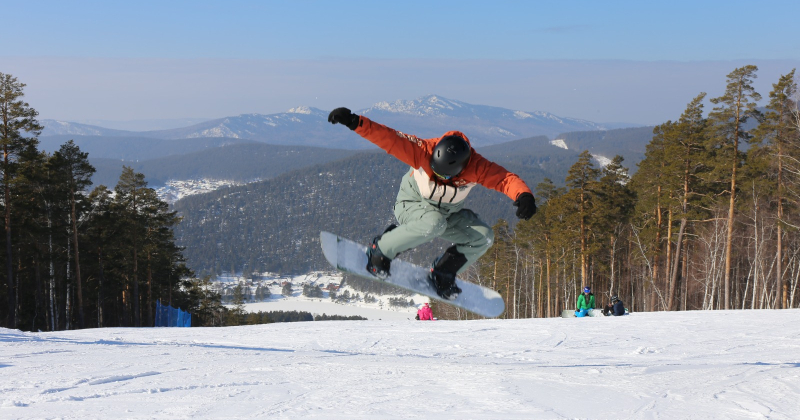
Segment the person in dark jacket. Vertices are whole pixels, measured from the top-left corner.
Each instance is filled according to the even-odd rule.
[[[606,316],[612,315],[617,316],[625,315],[625,311],[624,304],[618,297],[619,296],[614,295],[611,299],[610,303],[605,306],[602,313]]]

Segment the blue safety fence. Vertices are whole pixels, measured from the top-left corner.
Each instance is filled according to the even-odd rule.
[[[157,300],[155,327],[191,327],[191,314],[187,312],[183,311],[178,308],[173,308],[168,305],[163,305]]]

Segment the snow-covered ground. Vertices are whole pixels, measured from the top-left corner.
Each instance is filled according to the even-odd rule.
[[[160,199],[170,204],[173,204],[182,198],[193,195],[211,192],[221,188],[231,186],[240,185],[243,183],[227,180],[204,179],[182,180],[170,180],[165,183],[167,185],[155,188],[156,193]]]
[[[372,320],[390,320],[394,321],[414,319],[421,303],[413,307],[381,308],[374,304],[355,304],[335,303],[327,299],[302,298],[292,299],[282,299],[271,299],[265,302],[247,303],[245,307],[246,312],[293,311],[308,312],[314,315],[323,315],[360,316]]]
[[[732,311],[634,314],[617,318],[591,318],[460,321],[340,321],[289,323],[220,328],[121,328],[39,333],[0,329],[0,418],[145,418],[168,419],[178,418],[455,419],[797,419],[800,412],[800,310],[780,311]]]
[[[595,154],[596,155],[592,155],[592,156],[598,163],[601,167],[605,167],[609,165],[612,161],[612,160],[604,156]]]
[[[551,144],[557,147],[568,150],[569,148],[566,143],[564,139],[553,139],[555,140],[551,140],[550,143]]]

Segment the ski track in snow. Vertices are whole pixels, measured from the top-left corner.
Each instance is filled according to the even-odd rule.
[[[800,310],[643,313],[617,318],[590,318],[459,321],[326,321],[218,328],[115,328],[39,333],[0,329],[0,419],[29,418],[253,418],[386,419],[391,418],[510,419],[793,419],[800,413],[800,339],[796,333]]]

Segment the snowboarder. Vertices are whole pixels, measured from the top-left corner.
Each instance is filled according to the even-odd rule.
[[[595,296],[591,293],[591,289],[589,286],[585,286],[583,290],[583,294],[578,297],[576,305],[576,311],[575,313],[576,317],[584,317],[588,315],[589,311],[595,308]]]
[[[423,307],[418,310],[418,314],[417,315],[419,320],[433,320],[432,311],[432,310],[429,305],[429,303],[425,302],[427,303],[424,303]]]
[[[611,302],[604,307],[603,314],[606,316],[612,315],[617,316],[625,315],[624,303],[615,295],[611,297]]]
[[[402,252],[441,237],[455,243],[434,261],[429,277],[438,295],[444,299],[455,299],[461,291],[455,282],[456,275],[464,271],[490,248],[494,237],[493,229],[471,210],[464,208],[464,201],[471,188],[478,184],[502,192],[514,201],[517,217],[527,220],[536,213],[535,199],[529,187],[515,174],[484,158],[472,148],[466,136],[458,131],[449,131],[439,138],[423,139],[400,132],[353,113],[348,108],[338,108],[329,113],[329,123],[344,125],[411,167],[401,184],[394,207],[394,214],[400,225],[392,225],[382,234],[374,238],[367,251],[368,259],[367,270],[378,278],[388,278],[392,259]]]

